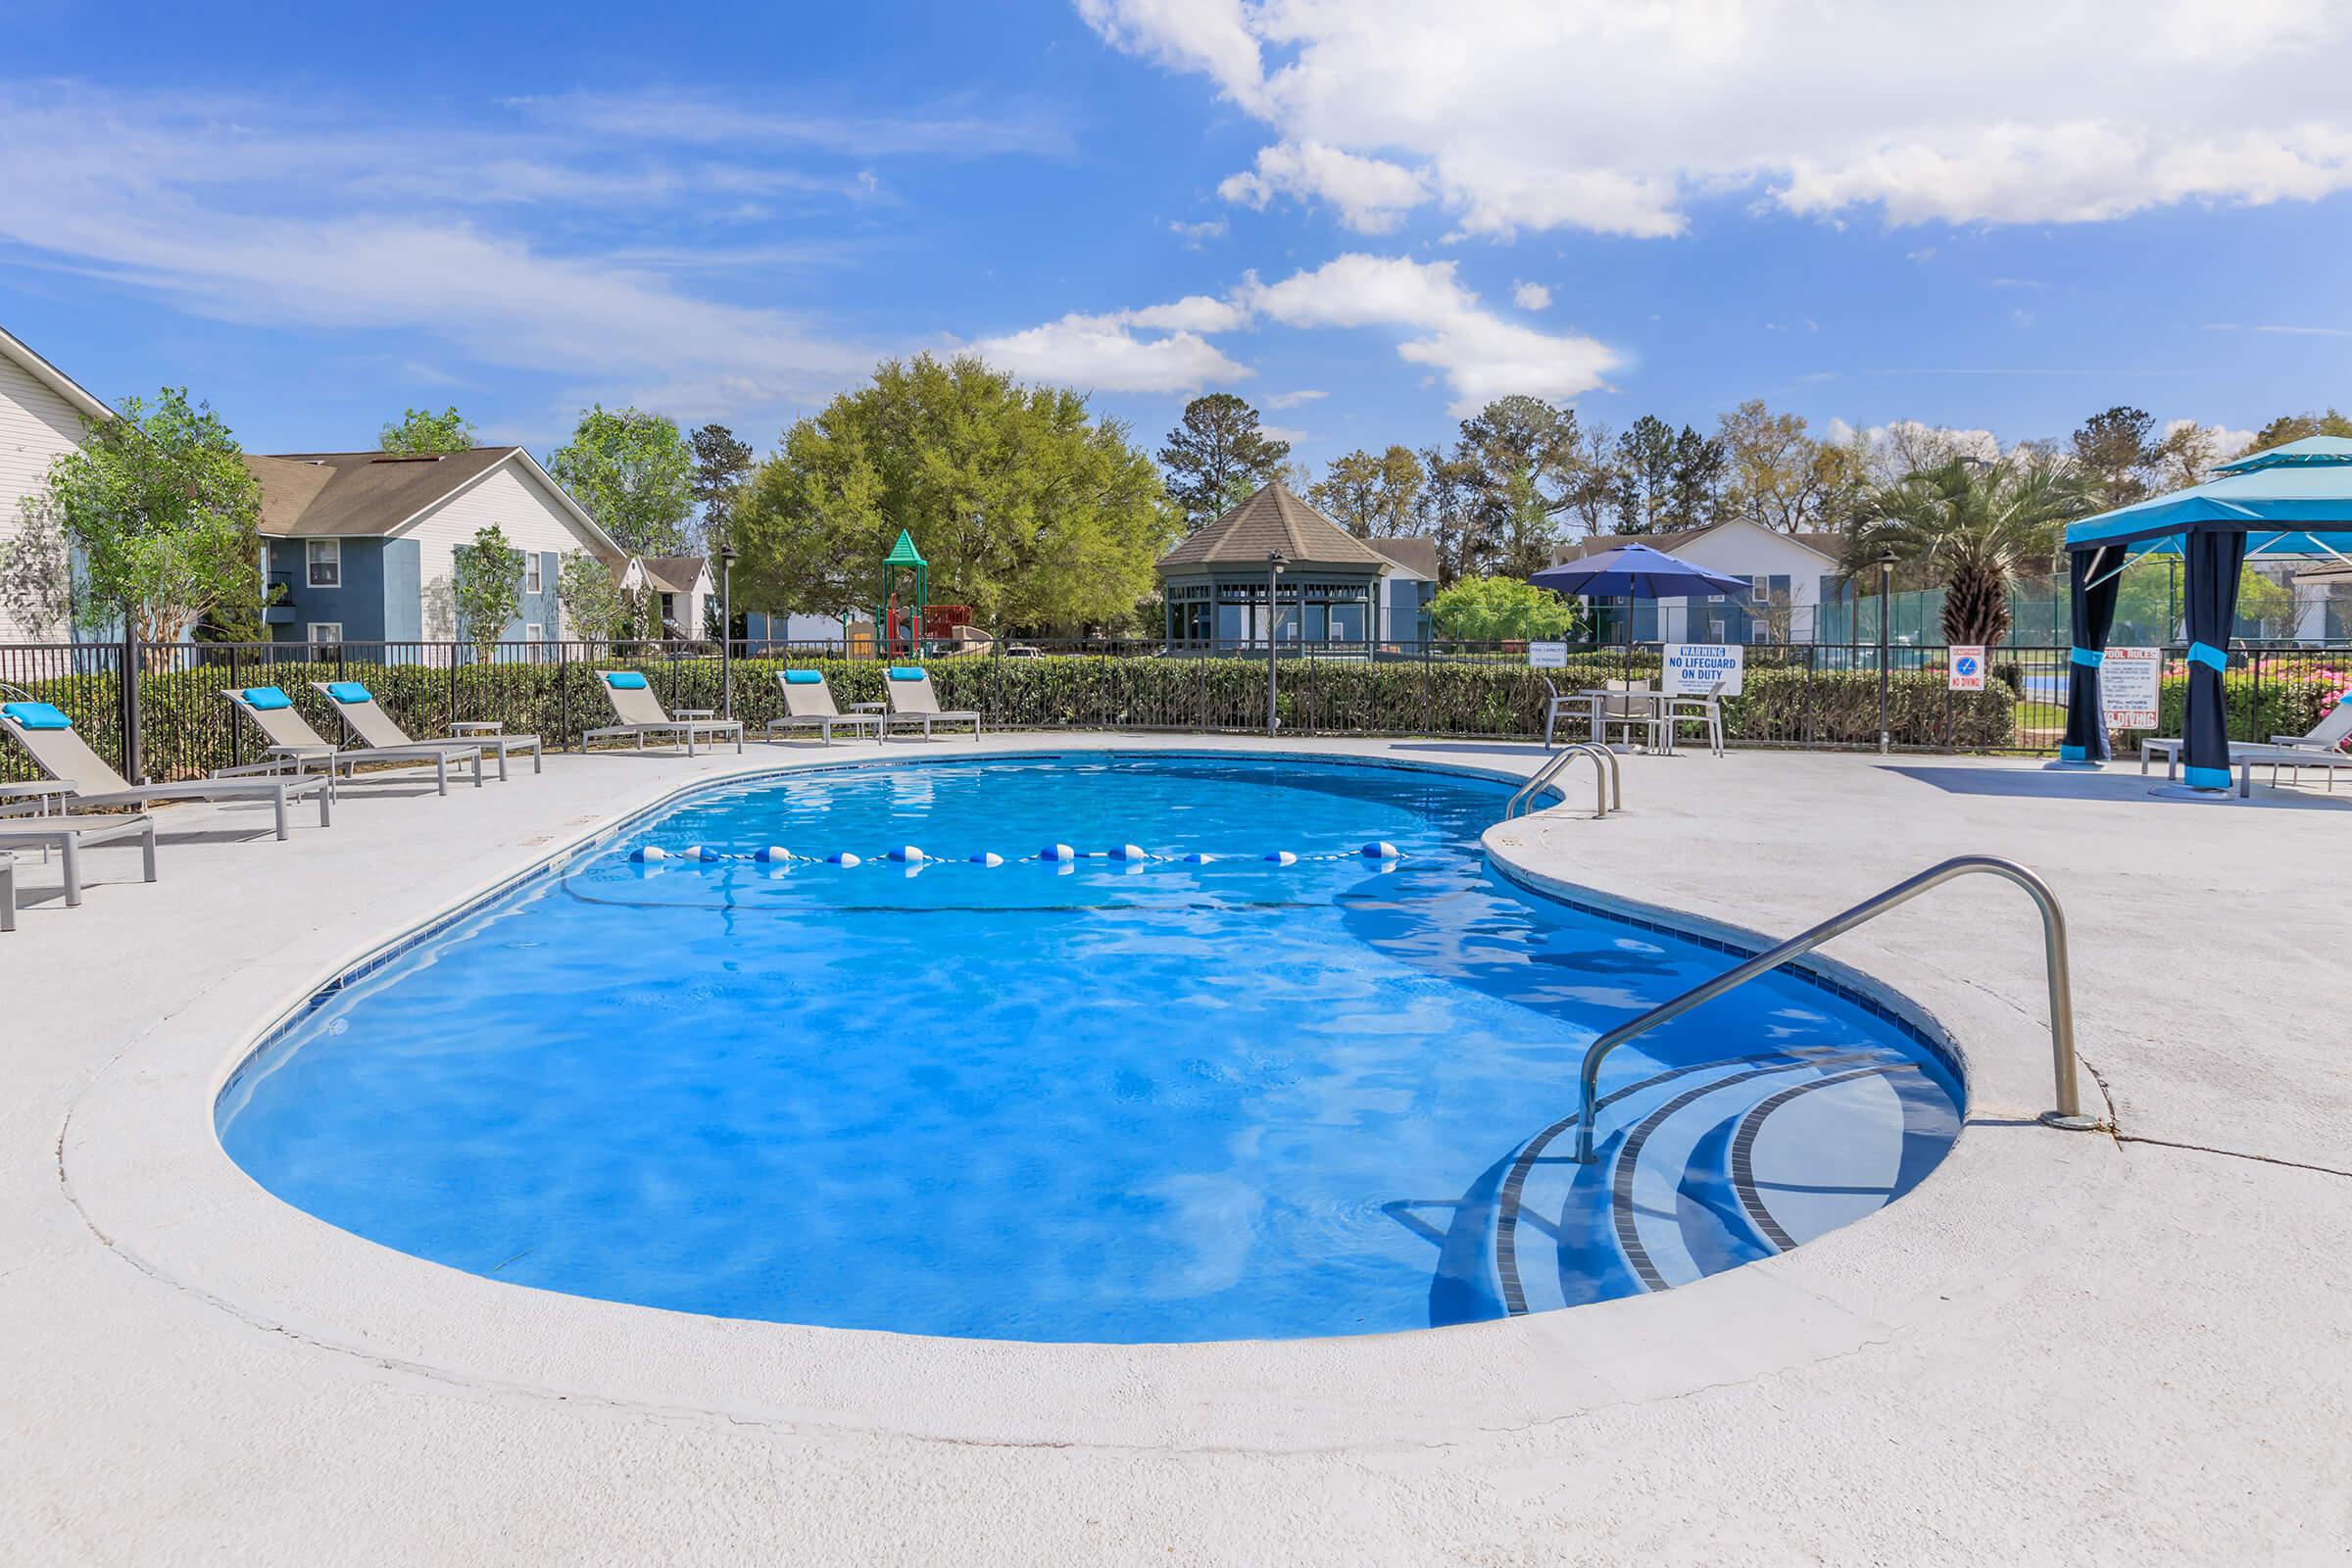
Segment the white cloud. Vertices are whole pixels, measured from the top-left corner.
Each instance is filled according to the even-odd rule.
[[[1140,318],[1164,312],[1183,313],[1180,306],[1147,311],[1099,315],[1071,314],[1054,322],[975,342],[970,348],[995,367],[1026,379],[1071,384],[1092,390],[1114,392],[1160,392],[1195,391],[1209,383],[1241,380],[1253,372],[1231,359],[1194,330],[1175,330],[1154,338],[1138,337],[1135,326],[1152,324]]]
[[[1234,302],[1195,294],[1169,304],[1116,313],[1113,318],[1120,324],[1155,329],[1208,333],[1232,331],[1248,324],[1249,313]]]
[[[2214,463],[2225,463],[2244,454],[2252,447],[2257,432],[2247,429],[2233,429],[2221,424],[2206,425],[2192,418],[2176,418],[2165,421],[2161,433],[2168,437],[2184,428],[2197,428],[2202,430],[2211,443],[2211,456]]]
[[[1301,389],[1268,396],[1264,400],[1267,407],[1278,410],[1287,409],[1326,398],[1328,394],[1323,390]]]
[[[2352,328],[2321,325],[2297,324],[2268,324],[2207,323],[2204,329],[2210,331],[2245,331],[2263,334],[2321,337],[2326,338],[2352,338]]]
[[[1184,241],[1188,249],[1199,250],[1207,242],[1225,236],[1229,229],[1228,221],[1224,217],[1193,222],[1169,220],[1166,227]]]
[[[1620,359],[1610,348],[1589,337],[1546,334],[1501,318],[1480,307],[1477,296],[1458,281],[1452,262],[1433,263],[1352,254],[1270,285],[1250,274],[1236,296],[1254,312],[1292,327],[1395,328],[1406,334],[1396,345],[1400,359],[1435,369],[1455,392],[1454,413],[1465,416],[1495,397],[1518,393],[1567,400],[1595,387]]]
[[[1473,9],[1407,0],[1077,0],[1080,14],[1109,44],[1207,79],[1273,133],[1252,171],[1227,180],[1230,196],[1258,204],[1277,193],[1329,202],[1357,228],[1393,227],[1409,210],[1434,203],[1467,235],[1569,227],[1647,237],[1682,233],[1694,199],[1744,190],[1785,211],[1829,219],[1874,207],[1891,223],[2092,221],[2178,203],[2310,200],[2352,187],[2352,112],[2333,77],[2352,41],[2352,8],[2332,0],[1933,0],[1862,9],[1801,0],[1494,0]]]
[[[1513,286],[1512,296],[1514,304],[1523,310],[1538,312],[1547,309],[1552,302],[1552,291],[1544,284],[1527,281],[1516,281]]]
[[[1337,208],[1345,225],[1361,233],[1381,233],[1395,228],[1408,212],[1426,200],[1430,192],[1418,174],[1392,163],[1348,154],[1318,142],[1264,147],[1256,156],[1254,172],[1236,173],[1219,183],[1219,195],[1229,201],[1261,210],[1275,194],[1322,200]]]

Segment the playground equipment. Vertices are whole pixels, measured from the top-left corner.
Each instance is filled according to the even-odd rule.
[[[921,658],[933,644],[954,639],[957,627],[971,624],[972,607],[929,603],[928,565],[906,530],[903,529],[882,564],[881,601],[875,608],[875,624],[879,631],[883,657]]]

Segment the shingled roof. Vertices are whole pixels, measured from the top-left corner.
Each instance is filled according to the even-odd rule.
[[[1198,530],[1157,563],[1160,572],[1192,567],[1247,565],[1262,568],[1270,552],[1281,552],[1293,565],[1347,567],[1387,571],[1390,562],[1277,481],[1263,486],[1217,520]]]
[[[276,538],[390,536],[428,510],[508,463],[517,464],[541,480],[583,532],[615,558],[621,551],[520,446],[496,446],[443,454],[414,455],[375,451],[244,456],[243,461],[261,487],[260,534]]]

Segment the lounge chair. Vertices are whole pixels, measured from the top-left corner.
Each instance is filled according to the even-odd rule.
[[[437,743],[387,747],[340,748],[325,740],[303,718],[283,690],[273,686],[225,690],[219,694],[256,723],[269,739],[271,760],[228,772],[270,774],[289,771],[301,775],[319,765],[332,777],[338,769],[349,768],[354,778],[359,762],[431,762],[435,768],[438,793],[447,795],[449,761],[471,760],[476,788],[483,784],[482,748],[471,744]]]
[[[2352,740],[2352,701],[2339,701],[2310,731],[2300,736],[2273,734],[2269,739],[2269,745],[2294,750],[2308,750],[2326,753],[2341,753],[2348,738]]]
[[[469,749],[497,755],[499,780],[507,782],[509,753],[523,752],[532,757],[535,774],[543,771],[542,745],[538,735],[508,735],[502,731],[485,731],[445,740],[417,741],[411,738],[376,702],[364,684],[356,682],[313,682],[314,688],[336,704],[338,714],[369,749],[394,750],[430,747],[447,748],[456,756]]]
[[[44,702],[0,703],[0,727],[24,747],[47,775],[71,786],[66,809],[133,807],[143,810],[153,800],[270,800],[274,808],[276,838],[287,839],[289,801],[317,797],[321,828],[331,824],[332,779],[254,778],[218,773],[207,779],[133,786],[105,762],[73,728],[71,717]],[[0,819],[21,814],[38,806],[0,807]]]
[[[822,671],[790,669],[775,672],[787,712],[766,722],[769,740],[773,740],[778,730],[819,728],[823,742],[829,746],[835,727],[847,727],[855,733],[870,728],[878,733],[885,715],[874,711],[841,712]]]
[[[886,692],[890,705],[889,723],[920,724],[924,737],[930,739],[934,723],[971,723],[976,742],[981,734],[981,714],[975,710],[945,710],[940,708],[926,669],[919,665],[891,666],[886,671]]]
[[[689,757],[696,755],[696,740],[703,735],[721,737],[732,734],[738,754],[743,750],[743,726],[739,720],[716,718],[714,709],[681,709],[674,716],[664,710],[641,671],[597,671],[599,682],[620,723],[588,731],[580,740],[583,753],[598,738],[632,737],[641,751],[648,735],[682,736]]]
[[[155,826],[152,817],[142,813],[105,816],[79,821],[61,816],[0,820],[0,858],[8,847],[55,847],[61,852],[66,906],[76,906],[81,903],[80,848],[131,837],[141,841],[144,881],[157,881]],[[9,923],[0,929],[14,929],[15,887],[12,862],[8,874]]]

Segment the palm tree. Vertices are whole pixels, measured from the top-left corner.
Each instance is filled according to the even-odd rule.
[[[1848,525],[1844,570],[1856,577],[1889,546],[1899,561],[1919,564],[1946,587],[1941,628],[1949,645],[1989,646],[2000,643],[2010,628],[2009,591],[2016,573],[2027,567],[2050,568],[2061,552],[2063,525],[2092,510],[2082,480],[2050,463],[2013,458],[1994,463],[1956,457],[1865,491]]]

